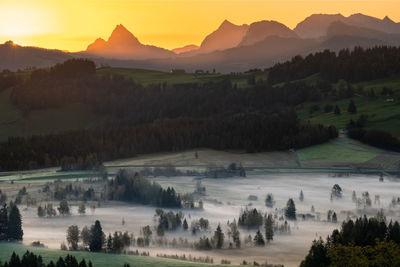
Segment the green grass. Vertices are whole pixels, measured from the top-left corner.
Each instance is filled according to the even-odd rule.
[[[217,266],[234,266],[232,265],[213,265],[174,260],[140,256],[126,255],[110,254],[100,253],[78,252],[64,251],[30,247],[22,245],[6,243],[0,243],[0,259],[3,261],[8,260],[14,251],[21,256],[28,250],[33,253],[41,255],[45,263],[46,262],[55,261],[61,256],[65,257],[68,253],[74,256],[80,261],[83,257],[87,261],[91,261],[94,267],[121,267],[126,263],[130,264],[133,267],[187,267],[191,266],[194,267]]]
[[[340,136],[340,137],[330,142],[301,149],[297,151],[298,156],[300,161],[304,163],[307,161],[315,161],[324,162],[322,161],[337,163],[361,163],[372,159],[382,152],[378,149],[361,143],[361,142],[346,137]]]
[[[102,125],[106,120],[106,118],[97,116],[88,106],[79,103],[70,105],[60,108],[55,108],[32,111],[26,114],[11,103],[10,97],[12,92],[12,88],[7,89],[7,90],[0,92],[0,141],[4,141],[10,136],[21,136],[47,134],[60,132],[77,129],[93,127]]]
[[[165,72],[153,70],[140,69],[126,68],[102,68],[97,71],[98,75],[114,74],[118,74],[130,78],[135,81],[144,85],[164,83],[165,82],[169,84],[196,83],[209,81],[224,76],[220,74],[209,74],[197,75],[190,73],[175,73]]]
[[[347,109],[350,99],[345,99],[337,101],[325,101],[308,103],[302,106],[304,108],[298,108],[298,114],[301,119],[308,120],[313,123],[319,123],[325,125],[334,125],[340,129],[345,128],[350,119],[357,120],[362,113],[368,116],[368,120],[365,129],[379,129],[387,131],[397,136],[400,136],[400,77],[396,76],[391,78],[377,80],[355,84],[354,87],[363,86],[365,92],[369,92],[373,88],[377,97],[374,99],[359,95],[352,98],[356,104],[357,108],[357,114],[350,114]],[[325,104],[337,105],[341,110],[341,115],[336,115],[332,112],[326,113],[323,111]],[[382,88],[385,86],[394,90],[394,96],[380,96]],[[309,111],[310,107],[317,104],[320,106],[321,110],[310,114]],[[394,98],[396,102],[387,102],[386,98]]]

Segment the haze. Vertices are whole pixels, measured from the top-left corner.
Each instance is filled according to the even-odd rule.
[[[299,21],[314,13],[340,13],[346,16],[358,12],[372,16],[382,18],[387,15],[395,21],[400,21],[400,1],[394,1],[283,1],[278,0],[252,1],[243,0],[203,1],[192,0],[180,1],[148,0],[150,1],[118,0],[113,1],[107,0],[89,1],[67,0],[54,1],[48,0],[38,0],[33,2],[26,0],[2,0],[0,4],[0,43],[11,39],[20,44],[74,51],[84,50],[89,42],[98,37],[106,38],[116,24],[123,24],[134,33],[143,43],[171,49],[189,44],[199,45],[205,36],[219,25],[226,19],[236,24],[243,24],[265,19],[280,21],[293,29]]]

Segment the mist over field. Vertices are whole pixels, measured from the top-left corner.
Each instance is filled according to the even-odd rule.
[[[298,216],[297,221],[289,221],[291,234],[275,234],[273,241],[262,248],[245,246],[241,249],[226,249],[203,252],[188,248],[159,247],[153,244],[148,248],[140,248],[154,256],[158,253],[175,254],[189,254],[203,256],[207,255],[217,260],[229,258],[234,263],[238,264],[244,260],[284,264],[286,266],[297,266],[307,253],[312,241],[320,237],[324,238],[331,233],[333,229],[340,227],[342,221],[365,214],[373,216],[382,208],[388,219],[398,219],[400,212],[397,208],[389,208],[392,198],[399,197],[400,181],[386,177],[384,182],[380,182],[377,175],[353,175],[341,177],[331,174],[270,174],[268,175],[250,175],[246,178],[202,179],[202,185],[206,187],[206,196],[202,197],[204,204],[204,210],[182,210],[190,225],[191,221],[202,217],[210,220],[210,230],[194,236],[189,232],[179,230],[173,233],[166,233],[165,237],[169,240],[180,237],[193,241],[197,240],[202,235],[212,236],[217,225],[221,224],[223,231],[227,230],[226,221],[238,220],[240,211],[246,208],[256,208],[260,211],[276,214],[280,217],[288,199],[293,198],[295,202]],[[24,244],[39,240],[50,248],[59,249],[61,242],[65,241],[66,230],[69,225],[76,224],[81,228],[85,225],[91,225],[97,219],[101,221],[105,234],[116,231],[127,231],[133,233],[135,237],[139,236],[141,227],[147,225],[156,226],[154,216],[156,207],[116,202],[111,201],[96,208],[93,213],[88,207],[86,215],[78,215],[76,203],[72,210],[72,216],[49,218],[38,218],[36,208],[22,208],[22,213],[24,228]],[[172,186],[180,193],[194,192],[196,179],[184,177],[159,177],[150,179],[159,183],[164,187]],[[372,202],[372,207],[358,209],[352,199],[353,189],[360,198],[362,193],[368,191]],[[339,184],[343,191],[343,197],[339,199],[331,199],[330,195],[333,184]],[[274,208],[266,208],[265,203],[266,193],[272,193],[276,202]],[[338,223],[327,222],[327,210],[334,210],[338,216]],[[255,230],[240,229],[242,240],[250,234],[254,236]],[[315,219],[303,220],[300,214],[314,214]],[[248,201],[249,195],[257,196],[258,200],[254,201]],[[299,194],[302,189],[304,196],[304,201],[299,201]],[[375,195],[379,195],[380,203],[375,203]],[[313,205],[316,212],[310,212]]]

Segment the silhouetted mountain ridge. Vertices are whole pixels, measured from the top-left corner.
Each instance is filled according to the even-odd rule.
[[[268,67],[277,62],[288,59],[299,54],[303,55],[325,49],[336,51],[345,48],[352,48],[356,46],[367,47],[386,45],[392,45],[396,46],[400,44],[400,24],[393,21],[388,17],[380,19],[360,14],[354,14],[348,17],[338,14],[314,14],[302,21],[292,30],[283,24],[276,21],[260,21],[249,24],[236,25],[227,20],[223,21],[217,29],[205,37],[200,46],[192,45],[181,47],[171,51],[154,46],[142,44],[137,37],[121,24],[116,26],[107,40],[99,38],[89,45],[86,51],[75,53],[65,53],[60,51],[18,46],[11,43],[0,45],[0,68],[18,69],[18,68],[50,66],[63,61],[71,57],[84,57],[93,59],[99,64],[105,64],[110,66],[151,68],[161,70],[170,70],[174,68],[181,68],[187,71],[193,71],[197,69],[215,69],[220,72],[245,71],[251,68],[263,68]]]

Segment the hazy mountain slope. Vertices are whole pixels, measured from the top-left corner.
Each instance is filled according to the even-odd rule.
[[[25,47],[14,44],[11,40],[5,43],[0,45],[0,69],[7,69],[12,70],[23,69],[31,67],[47,67],[63,62],[68,59],[72,57],[68,54],[58,50],[52,50],[40,48],[32,47]]]
[[[359,14],[354,14],[350,16],[346,19],[346,23],[356,26],[368,28],[383,32],[395,34],[400,34],[400,23],[396,23],[386,16],[385,18],[381,20],[381,19],[373,17],[358,13]]]
[[[308,17],[297,25],[294,30],[300,37],[305,38],[317,38],[324,37],[327,33],[329,26],[334,22],[340,21],[349,25],[358,27],[363,28],[369,28],[369,29],[392,34],[400,34],[400,23],[396,23],[391,20],[387,17],[381,20],[381,19],[361,14],[354,14],[348,17],[344,17],[343,15],[339,14],[332,15],[330,14],[315,14]]]
[[[226,19],[219,27],[219,28],[207,36],[205,38],[201,44],[200,48],[197,52],[205,53],[214,51],[219,50],[223,50],[235,47],[240,43],[247,31],[249,26],[246,24],[241,25],[237,25],[233,24]]]
[[[130,61],[98,59],[95,61],[101,64],[107,62],[110,66],[123,67],[128,67],[147,68],[168,71],[172,68],[182,68],[188,71],[193,71],[197,69],[211,70],[216,69],[216,71],[225,73],[230,72],[246,71],[251,68],[263,68],[268,67],[279,61],[289,59],[298,54],[304,54],[310,51],[314,51],[319,44],[313,40],[306,40],[298,38],[284,38],[275,36],[271,36],[262,41],[250,46],[242,46],[215,52],[187,57],[180,57],[165,59],[142,60]]]
[[[359,37],[377,40],[379,40],[382,42],[377,42],[377,44],[385,43],[393,45],[398,45],[400,42],[400,34],[389,34],[379,31],[367,28],[358,27],[345,24],[345,23],[337,21],[332,23],[328,28],[327,33],[327,38],[331,38],[337,36],[348,36]]]
[[[298,38],[297,34],[283,24],[275,21],[261,21],[252,23],[249,27],[247,32],[240,43],[239,46],[251,45],[264,40],[266,38],[272,36],[276,36],[286,38]]]
[[[327,35],[327,30],[331,23],[337,21],[345,21],[345,17],[340,14],[313,14],[301,22],[297,24],[294,30],[300,37],[305,38],[318,38]]]
[[[189,52],[198,50],[200,47],[196,45],[192,45],[194,44],[190,45],[186,45],[186,46],[173,49],[172,52],[174,52],[176,54],[180,54]]]
[[[122,25],[117,25],[107,41],[100,38],[98,39],[87,47],[86,53],[90,55],[113,58],[124,59],[139,59],[162,58],[169,57],[174,55],[174,53],[168,50],[161,48],[149,45],[144,45],[130,32]]]

